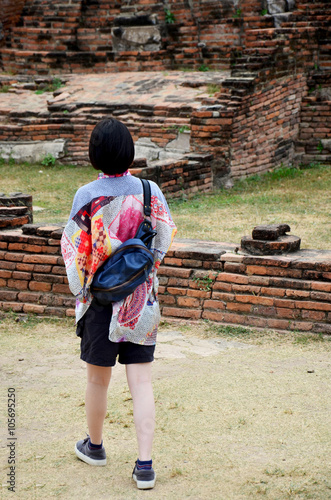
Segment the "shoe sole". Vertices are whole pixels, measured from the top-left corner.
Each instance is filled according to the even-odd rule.
[[[156,479],[156,473],[153,480],[147,481],[138,480],[135,474],[132,475],[132,476],[137,485],[138,489],[150,489],[154,488]]]
[[[84,454],[78,450],[77,446],[75,446],[75,452],[77,457],[81,460],[90,465],[97,466],[105,466],[107,463],[107,459],[102,459],[96,460],[89,457]]]

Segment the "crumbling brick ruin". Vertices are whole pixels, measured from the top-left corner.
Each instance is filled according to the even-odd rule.
[[[166,2],[143,0],[128,3],[105,0],[22,0],[14,3],[7,0],[0,0],[2,16],[2,44],[0,52],[0,63],[6,74],[0,77],[1,86],[27,97],[25,109],[16,108],[14,103],[0,106],[0,149],[4,143],[19,141],[43,142],[45,149],[56,139],[63,140],[63,149],[55,154],[67,162],[82,163],[87,161],[87,141],[91,128],[100,117],[111,114],[119,117],[130,127],[140,148],[139,153],[148,157],[149,162],[171,157],[169,151],[175,150],[176,159],[188,153],[214,155],[211,164],[214,185],[220,185],[228,180],[263,172],[284,165],[331,161],[330,129],[331,57],[331,6],[329,0],[242,0]],[[35,90],[52,82],[55,76],[67,85],[54,91],[54,99],[34,95]],[[198,179],[198,186],[203,186],[203,179]]]
[[[86,164],[88,138],[96,122],[106,116],[113,115],[127,124],[136,142],[136,159],[133,170],[137,175],[155,180],[171,196],[210,190],[213,186],[230,185],[234,179],[265,172],[280,166],[331,162],[331,5],[329,0],[196,0],[155,2],[151,0],[128,2],[99,0],[0,0],[0,149],[2,157],[35,161],[49,154],[67,163]],[[275,255],[284,241],[283,233],[260,243],[261,228],[243,243],[247,248],[240,252],[235,244],[176,240],[160,269],[160,301],[163,316],[173,318],[202,319],[284,330],[298,330],[331,334],[331,251],[299,250],[299,238],[286,238],[295,245],[293,254]],[[74,299],[70,294],[60,249],[61,227],[25,224],[22,230],[10,230],[7,216],[6,229],[0,232],[0,309],[20,312],[62,316],[74,314]]]

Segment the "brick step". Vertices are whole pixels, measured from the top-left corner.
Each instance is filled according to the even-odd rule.
[[[12,49],[27,50],[32,50],[36,51],[41,50],[45,50],[49,51],[54,50],[66,50],[76,46],[76,37],[74,32],[70,29],[59,29],[27,28],[13,28],[11,34],[10,40],[8,44]]]

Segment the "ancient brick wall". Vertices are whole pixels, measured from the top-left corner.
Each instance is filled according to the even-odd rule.
[[[5,37],[7,35],[10,28],[18,23],[24,6],[26,1],[27,0],[0,0],[0,21],[2,24],[3,36]],[[0,33],[0,46],[4,39],[1,35],[1,30]]]
[[[295,330],[327,334],[331,332],[331,252],[306,250],[283,256],[253,256],[236,254],[234,244],[212,243],[190,240],[177,240],[173,245],[159,270],[159,297],[163,317],[192,320],[205,319],[218,322],[283,330]],[[29,230],[32,234],[24,234],[20,231],[0,231],[0,310],[12,310],[19,313],[33,313],[41,315],[74,316],[75,299],[71,295],[67,282],[64,264],[60,251],[60,238],[62,230],[55,227],[38,226]]]

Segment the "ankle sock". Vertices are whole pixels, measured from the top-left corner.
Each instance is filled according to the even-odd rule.
[[[140,470],[144,469],[145,470],[150,470],[152,467],[152,460],[146,461],[140,461],[138,458],[137,463],[137,469]]]
[[[102,443],[99,445],[93,444],[89,438],[88,445],[91,450],[97,450],[102,449],[102,445],[103,447]]]

